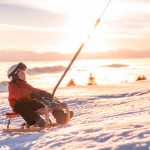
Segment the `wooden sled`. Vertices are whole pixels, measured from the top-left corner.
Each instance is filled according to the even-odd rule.
[[[13,133],[26,132],[38,132],[44,129],[54,127],[59,125],[56,123],[52,123],[49,119],[49,113],[53,112],[50,110],[52,109],[49,109],[45,104],[45,107],[38,110],[35,112],[39,115],[44,115],[45,117],[46,126],[44,127],[40,127],[34,126],[28,127],[25,125],[21,125],[20,128],[10,128],[11,120],[16,118],[19,117],[20,117],[20,115],[16,113],[12,112],[8,113],[5,114],[6,118],[8,118],[7,128],[2,130],[4,131],[3,132]],[[67,114],[66,121],[65,119],[64,124],[66,124],[70,119],[70,114],[69,109],[67,105],[65,105],[65,108],[64,108]]]

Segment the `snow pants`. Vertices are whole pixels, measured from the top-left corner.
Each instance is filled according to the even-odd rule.
[[[39,109],[44,107],[44,105],[43,105],[39,102],[35,100],[32,101],[21,101],[15,102],[14,107],[14,112],[19,113],[27,123],[29,126],[34,125],[37,118],[38,120],[39,116],[39,115],[34,112]]]

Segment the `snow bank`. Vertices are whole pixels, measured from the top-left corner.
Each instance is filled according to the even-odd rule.
[[[1,81],[0,84],[0,93],[7,92],[8,90],[8,81]]]

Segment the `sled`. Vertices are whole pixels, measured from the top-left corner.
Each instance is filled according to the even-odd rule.
[[[52,111],[46,104],[45,107],[37,110],[36,112],[38,115],[42,115],[45,116],[45,121],[46,125],[45,127],[41,127],[33,126],[29,127],[25,124],[20,126],[20,128],[12,128],[10,127],[11,121],[11,120],[16,118],[18,117],[22,117],[18,114],[13,112],[6,113],[5,115],[8,120],[7,124],[7,128],[2,130],[4,131],[3,132],[13,133],[26,132],[38,132],[44,129],[58,126],[58,124],[56,123],[52,123],[49,119],[49,113],[53,112]],[[65,108],[64,108],[67,114],[66,120],[64,122],[65,125],[70,119],[70,114],[68,106],[66,104]]]
[[[36,132],[42,131],[44,129],[48,129],[49,128],[58,126],[58,124],[56,123],[51,123],[51,124],[44,127],[29,127],[31,128],[26,127],[26,126],[22,128],[23,127],[17,128],[11,128],[3,129],[3,132],[12,133],[23,133]]]

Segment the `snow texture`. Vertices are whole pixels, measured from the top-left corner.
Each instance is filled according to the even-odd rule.
[[[10,134],[2,132],[2,128],[6,128],[7,119],[1,114],[11,111],[7,101],[7,97],[6,93],[1,94],[0,101],[0,150],[29,150],[27,149],[35,150],[39,149],[42,150],[52,149],[63,150],[83,150],[87,149],[98,150],[146,150],[150,149],[150,85],[150,81],[140,81],[138,82],[121,85],[115,85],[76,87],[70,87],[62,88],[57,91],[57,94],[62,101],[65,101],[69,106],[70,110],[74,110],[74,116],[68,124],[57,127],[55,127],[38,132],[32,133]],[[17,119],[13,120],[13,126],[18,127],[23,121],[21,117]]]

